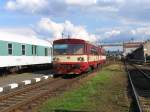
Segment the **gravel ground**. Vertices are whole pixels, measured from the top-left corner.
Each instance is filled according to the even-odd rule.
[[[137,65],[136,66],[143,71],[148,75],[150,76],[150,66]]]
[[[67,91],[63,94],[59,96],[48,99],[45,103],[38,108],[36,112],[74,112],[78,111],[83,112],[83,111],[92,112],[129,112],[130,101],[129,100],[127,94],[127,78],[126,73],[124,70],[123,65],[120,66],[119,64],[114,64],[103,68],[101,71],[96,74],[90,75],[85,79],[89,79],[88,78],[91,80],[82,80],[81,79],[82,83],[77,83],[76,87]]]
[[[137,67],[142,69],[149,70],[150,70],[150,66],[148,65],[136,65]]]
[[[28,80],[36,77],[42,77],[44,75],[49,75],[51,73],[48,69],[47,71],[43,71],[32,73],[28,73],[16,74],[12,74],[5,76],[1,76],[0,79],[0,86],[3,86],[11,83],[20,82],[24,80]]]

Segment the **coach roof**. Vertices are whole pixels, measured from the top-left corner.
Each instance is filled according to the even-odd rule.
[[[26,44],[38,45],[51,47],[49,46],[51,46],[50,42],[49,42],[46,40],[39,39],[36,37],[31,36],[31,37],[26,36],[17,34],[4,32],[0,32],[0,36],[1,34],[0,39],[0,40],[5,41],[16,42]]]

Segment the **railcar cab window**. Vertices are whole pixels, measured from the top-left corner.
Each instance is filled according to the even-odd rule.
[[[72,54],[83,54],[84,52],[84,45],[80,44],[54,44],[53,49],[54,47],[54,55],[59,55]]]
[[[103,55],[105,55],[106,54],[104,50],[102,48],[101,53]]]
[[[11,55],[12,55],[13,51],[12,53],[12,43],[8,43],[8,54]]]

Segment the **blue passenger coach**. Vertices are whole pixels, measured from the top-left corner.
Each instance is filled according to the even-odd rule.
[[[52,45],[48,41],[40,39],[34,38],[33,37],[31,38],[20,35],[16,35],[12,33],[13,34],[7,33],[1,33],[0,42],[0,69],[7,68],[7,69],[12,68],[16,68],[16,69],[27,66],[40,65],[47,64],[51,64],[52,54]]]

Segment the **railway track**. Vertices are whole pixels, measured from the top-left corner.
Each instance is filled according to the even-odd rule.
[[[131,65],[127,65],[126,63],[126,69],[128,74],[130,85],[132,89],[133,97],[134,107],[136,107],[132,110],[135,112],[150,112],[150,80],[149,75],[142,70],[139,69],[141,68],[136,68],[138,67]]]
[[[70,78],[69,80],[62,78],[50,79],[46,81],[41,82],[33,85],[31,85],[25,88],[11,92],[11,93],[0,95],[0,112],[31,112],[33,110],[40,104],[45,100],[50,97],[55,96],[60,94],[69,88],[76,82],[81,79],[85,77],[90,73],[86,74],[84,74],[78,77],[74,78]]]

